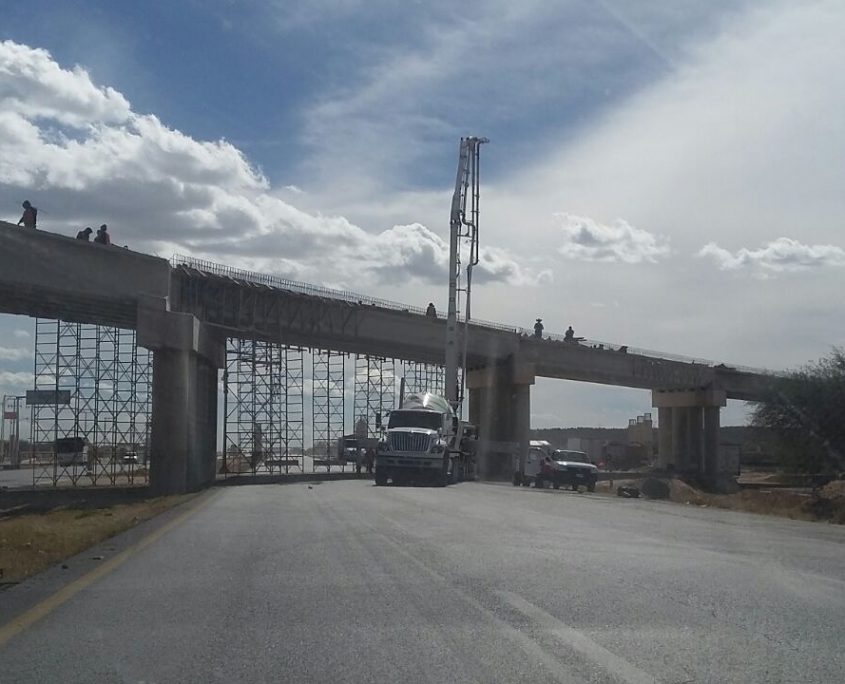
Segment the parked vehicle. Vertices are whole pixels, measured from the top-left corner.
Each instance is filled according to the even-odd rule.
[[[550,485],[557,490],[562,486],[568,486],[575,490],[584,485],[590,492],[594,491],[598,477],[598,469],[594,464],[590,463],[586,453],[569,450],[553,450],[549,442],[532,440],[526,460],[524,470],[520,472],[518,458],[515,462],[513,486],[527,486],[533,483],[538,489]]]

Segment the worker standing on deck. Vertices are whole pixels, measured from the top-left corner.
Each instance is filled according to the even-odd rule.
[[[21,204],[24,210],[22,216],[17,225],[23,225],[24,228],[29,228],[36,229],[37,219],[37,207],[32,206],[30,202],[27,200]]]
[[[110,237],[107,231],[107,224],[102,224],[98,230],[94,240],[95,243],[106,245],[110,245],[111,243]]]
[[[534,337],[537,338],[542,339],[542,335],[543,333],[544,327],[542,323],[542,319],[537,318],[534,327]]]

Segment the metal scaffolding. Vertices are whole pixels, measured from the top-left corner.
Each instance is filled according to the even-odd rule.
[[[406,393],[424,392],[429,392],[433,394],[443,395],[445,391],[445,370],[443,366],[407,361],[402,361],[402,373],[405,380],[405,389]]]
[[[148,480],[147,460],[151,397],[151,353],[137,346],[134,331],[119,328],[36,319],[34,388],[40,396],[30,402],[31,422],[30,458],[33,464],[33,485],[105,485],[128,484]]]
[[[345,355],[341,353],[315,349],[312,353],[312,471],[323,466],[330,470],[332,462],[336,463],[335,444],[344,435],[345,415]]]
[[[357,355],[355,362],[354,392],[353,411],[353,422],[356,434],[363,431],[360,426],[366,425],[366,437],[376,437],[378,433],[376,416],[383,416],[394,408],[395,398],[395,365],[393,360],[380,357]]]
[[[226,369],[224,373],[224,449],[220,472],[227,476],[245,473],[287,473],[292,468],[303,470],[303,392],[303,369],[302,350],[259,340],[228,338],[226,349]]]

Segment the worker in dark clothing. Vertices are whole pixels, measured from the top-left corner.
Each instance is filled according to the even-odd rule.
[[[375,457],[375,450],[371,447],[366,450],[365,460],[366,470],[367,473],[372,474],[373,472]]]
[[[28,200],[21,203],[24,210],[22,216],[17,225],[23,225],[23,227],[28,228],[36,229],[37,217],[37,210]]]
[[[570,325],[565,332],[564,340],[568,342],[573,342],[574,340],[574,331],[573,329]]]
[[[537,338],[542,339],[542,335],[543,333],[544,327],[542,323],[542,319],[538,318],[534,326],[534,337]]]
[[[110,237],[108,233],[106,223],[100,226],[94,239],[94,242],[105,245],[110,245],[111,243]]]
[[[430,302],[427,307],[425,316],[432,318],[437,318],[437,314],[436,312],[435,305],[431,302]]]
[[[86,227],[85,229],[78,232],[76,238],[76,239],[86,241],[90,241],[90,237],[93,231],[91,227]]]

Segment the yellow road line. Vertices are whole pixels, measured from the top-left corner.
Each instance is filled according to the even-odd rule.
[[[216,493],[208,493],[186,504],[188,509],[118,554],[102,563],[92,570],[66,585],[61,589],[23,613],[0,627],[0,648],[12,638],[25,630],[60,606],[78,593],[120,566],[131,556],[150,545],[205,507],[215,498]]]

